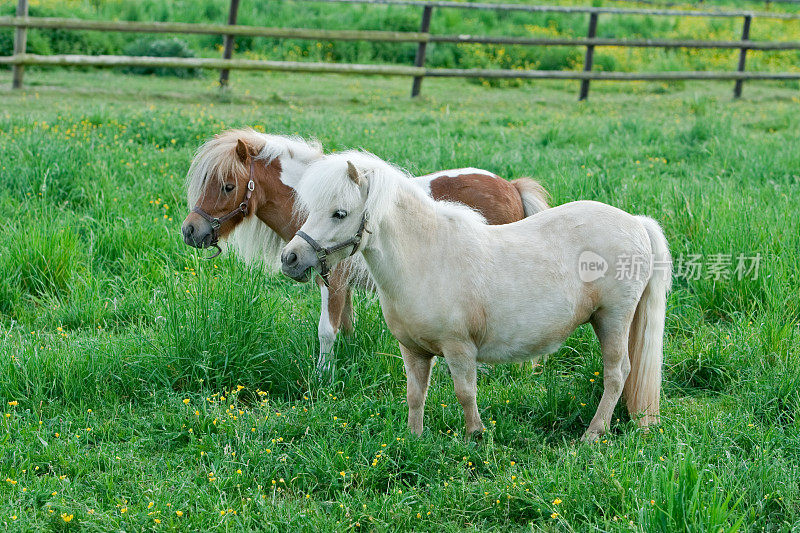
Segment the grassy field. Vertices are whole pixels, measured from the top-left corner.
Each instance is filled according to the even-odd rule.
[[[800,290],[798,213],[800,209],[800,101],[797,91],[764,84],[747,84],[743,101],[731,102],[731,84],[687,85],[682,89],[646,84],[594,84],[590,102],[576,103],[576,84],[552,82],[511,89],[488,89],[458,81],[426,81],[424,100],[408,100],[409,80],[238,74],[229,93],[220,98],[210,77],[192,81],[139,78],[104,72],[30,72],[24,92],[9,91],[10,73],[0,74],[0,530],[54,530],[423,530],[786,531],[800,529]],[[602,392],[600,349],[590,329],[581,328],[547,364],[533,372],[510,366],[493,368],[480,377],[478,404],[488,428],[483,444],[464,443],[462,414],[447,374],[435,370],[422,439],[406,433],[405,378],[396,343],[386,329],[374,296],[356,295],[356,334],[337,343],[338,370],[331,385],[315,378],[317,292],[249,268],[230,257],[207,262],[180,240],[179,228],[186,211],[182,181],[197,144],[222,129],[240,125],[319,138],[329,150],[361,146],[418,173],[459,166],[480,166],[510,178],[532,175],[551,191],[554,203],[594,198],[661,221],[676,259],[701,254],[706,268],[713,254],[761,256],[758,276],[695,279],[680,264],[668,306],[662,427],[645,435],[619,410],[611,433],[595,446],[578,443]]]

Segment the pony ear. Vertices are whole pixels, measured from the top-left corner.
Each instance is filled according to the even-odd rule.
[[[351,161],[347,161],[347,170],[348,176],[356,185],[360,186],[362,181],[358,171]]]
[[[246,142],[241,139],[237,139],[237,145],[235,150],[237,156],[242,163],[246,163],[250,155],[255,155],[253,150],[249,146]]]

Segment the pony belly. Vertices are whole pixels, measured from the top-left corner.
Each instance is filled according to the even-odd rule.
[[[546,339],[541,342],[513,345],[498,343],[491,343],[479,347],[477,358],[478,362],[493,364],[520,362],[534,360],[538,360],[557,351],[563,343],[563,339],[556,341]]]

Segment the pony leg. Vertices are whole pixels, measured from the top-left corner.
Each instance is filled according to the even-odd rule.
[[[464,411],[466,426],[466,437],[469,438],[474,435],[480,437],[485,429],[477,407],[477,364],[476,360],[477,350],[473,347],[461,347],[457,350],[451,350],[445,349],[443,355],[446,361],[453,380],[455,393]]]
[[[346,274],[340,269],[335,269],[331,274],[328,287],[318,280],[321,296],[321,309],[318,330],[320,349],[317,365],[318,371],[325,372],[332,369],[333,365],[329,358],[334,347],[338,331],[343,328],[347,332],[352,331],[352,322],[348,314],[351,310],[351,293]]]
[[[354,330],[353,319],[352,294],[352,290],[350,286],[347,286],[341,289],[345,291],[344,300],[344,306],[341,314],[340,325],[340,331],[346,335],[352,334]]]
[[[429,355],[416,352],[406,347],[401,342],[400,349],[404,363],[407,379],[407,403],[409,408],[408,427],[411,432],[418,436],[422,435],[423,425],[424,407],[429,386],[432,365],[434,358]]]
[[[317,364],[317,370],[324,373],[330,369],[330,362],[327,357],[332,351],[336,338],[336,331],[333,326],[329,312],[330,306],[330,292],[327,286],[320,285],[321,301],[320,317],[318,327],[318,334],[320,349]]]
[[[591,322],[600,341],[603,358],[603,372],[604,390],[597,410],[588,428],[581,439],[584,442],[594,442],[609,429],[613,411],[622,393],[624,385],[630,371],[630,363],[628,355],[628,336],[632,317],[627,317],[627,320],[617,321],[605,321],[601,319]]]

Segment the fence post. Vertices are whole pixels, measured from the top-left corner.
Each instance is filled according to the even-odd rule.
[[[420,33],[428,33],[429,31],[433,5],[425,5],[424,7],[420,29]],[[423,41],[418,44],[418,48],[416,53],[414,65],[417,67],[423,67],[425,63],[425,58],[427,45],[427,41]],[[411,96],[416,98],[420,93],[423,76],[415,76],[413,82]]]
[[[223,59],[231,59],[233,51],[234,41],[234,35],[225,35]],[[237,19],[239,3],[239,0],[231,0],[228,21],[228,25],[235,25]],[[219,82],[221,88],[225,88],[228,84],[229,78],[229,69],[223,69],[220,73],[220,78]]]
[[[745,15],[744,19],[742,35],[742,41],[744,42],[749,40],[752,15]],[[745,72],[745,65],[747,49],[746,47],[741,47],[740,52],[738,66],[738,72]],[[738,79],[735,84],[734,91],[734,98],[736,99],[741,97],[744,79]]]
[[[16,27],[13,50],[15,56],[25,54],[27,41],[27,29],[23,27]],[[13,70],[12,89],[19,89],[22,87],[24,71],[24,65],[15,64]],[[16,17],[28,17],[28,0],[18,0],[16,11]]]
[[[590,15],[587,37],[591,39],[596,37],[597,24],[598,20],[598,13],[592,12]],[[588,44],[586,50],[584,68],[584,72],[589,72],[592,70],[594,49],[594,45]],[[581,81],[579,100],[580,101],[586,100],[588,96],[590,83],[590,79],[585,79]]]

